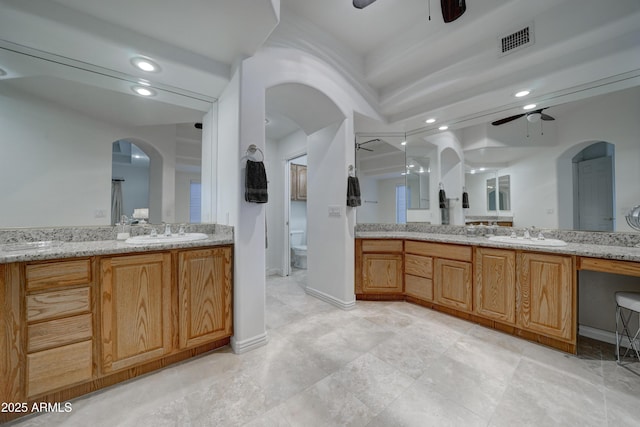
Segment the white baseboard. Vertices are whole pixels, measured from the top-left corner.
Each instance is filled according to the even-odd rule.
[[[241,354],[263,346],[267,344],[268,340],[267,334],[266,332],[262,334],[242,341],[238,341],[234,335],[231,339],[231,346],[235,354]]]
[[[276,275],[280,276],[284,276],[282,269],[276,268],[267,268],[266,271],[266,276]]]
[[[328,303],[337,307],[343,310],[350,310],[355,308],[355,299],[350,302],[343,301],[325,293],[315,289],[307,286],[305,289],[306,293]]]
[[[579,325],[578,331],[578,335],[615,345],[616,343],[616,336],[615,332],[603,330],[583,325]],[[624,337],[621,342],[621,345],[628,348],[630,347],[630,342],[628,338]],[[640,341],[636,340],[636,346],[640,345]]]

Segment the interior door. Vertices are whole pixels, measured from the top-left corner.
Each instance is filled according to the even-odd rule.
[[[613,157],[608,156],[589,160],[582,161],[578,163],[578,229],[592,231],[614,231],[614,208],[613,173]]]

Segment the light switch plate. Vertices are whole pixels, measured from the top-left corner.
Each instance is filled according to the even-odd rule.
[[[341,206],[337,205],[329,205],[328,209],[329,217],[341,217],[342,213],[342,211]]]

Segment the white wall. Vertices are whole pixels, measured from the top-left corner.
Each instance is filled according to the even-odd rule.
[[[377,216],[378,222],[383,223],[389,223],[396,224],[396,187],[399,185],[405,185],[405,181],[404,177],[396,177],[398,178],[381,179],[377,181],[377,195],[378,193]]]
[[[174,222],[175,176],[175,126],[164,126],[125,128],[102,122],[54,103],[17,93],[5,88],[0,96],[0,137],[2,152],[0,159],[0,194],[4,195],[0,209],[0,227],[104,225],[110,224],[112,157],[112,143],[117,140],[130,140],[140,147],[150,146],[154,148],[159,170],[151,173],[150,214],[157,215],[155,221]],[[158,204],[156,209],[152,203],[155,199]],[[105,215],[98,217],[97,212],[101,212]]]

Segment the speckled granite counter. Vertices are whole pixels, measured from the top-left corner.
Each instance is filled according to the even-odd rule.
[[[69,227],[30,229],[12,229],[0,230],[0,264],[16,262],[46,260],[103,255],[107,255],[144,252],[184,248],[207,247],[234,244],[233,227],[211,224],[187,225],[185,232],[196,232],[209,234],[209,239],[179,243],[168,243],[144,245],[132,245],[114,239],[117,233],[116,227]],[[35,249],[12,251],[3,250],[3,245],[20,242],[34,242],[36,241],[61,241],[62,245],[41,250]],[[132,227],[132,235],[148,234],[149,226]]]
[[[540,252],[573,255],[606,259],[640,262],[640,249],[633,246],[640,241],[640,233],[610,233],[546,230],[542,230],[546,237],[567,241],[567,246],[557,247],[549,247],[504,243],[492,241],[485,237],[466,237],[465,228],[460,226],[432,226],[410,224],[406,225],[383,225],[367,224],[356,227],[356,238],[406,239],[480,246],[486,247],[519,249]],[[505,227],[500,234],[507,235],[507,230],[512,230]],[[518,235],[522,235],[521,231],[517,230]]]

